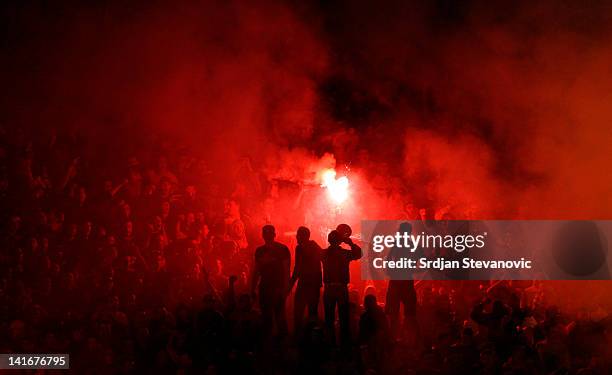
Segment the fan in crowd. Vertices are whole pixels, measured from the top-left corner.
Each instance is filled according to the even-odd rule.
[[[3,224],[0,235],[0,353],[69,353],[72,369],[80,373],[214,373],[515,374],[590,374],[610,372],[610,318],[605,314],[571,314],[548,304],[541,284],[517,285],[512,283],[452,282],[401,282],[390,286],[361,284],[349,272],[349,264],[361,257],[361,248],[339,229],[329,233],[328,243],[320,244],[310,238],[310,230],[304,226],[297,229],[296,248],[288,248],[272,224],[260,218],[261,206],[276,198],[266,193],[267,180],[252,166],[248,166],[258,183],[241,181],[239,174],[230,182],[215,178],[206,161],[178,147],[129,148],[133,156],[92,149],[74,133],[58,134],[50,139],[15,129],[0,138],[0,200]],[[289,298],[296,283],[294,298]]]

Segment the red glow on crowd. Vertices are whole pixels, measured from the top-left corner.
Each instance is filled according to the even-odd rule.
[[[283,358],[300,358],[293,362],[270,357],[261,330],[262,305],[251,287],[256,249],[263,244],[262,227],[273,224],[277,241],[288,246],[294,268],[298,228],[304,225],[321,248],[328,248],[328,234],[341,223],[350,224],[357,244],[362,219],[418,220],[445,219],[608,219],[612,212],[610,167],[612,24],[607,2],[595,2],[583,11],[581,2],[544,3],[530,9],[531,2],[394,1],[390,2],[206,1],[191,2],[145,2],[128,6],[121,2],[79,2],[63,5],[24,1],[1,5],[0,68],[0,219],[0,352],[73,352],[76,373],[147,373],[151,372],[292,373],[283,364],[299,373],[350,372],[375,373],[452,373],[453,369],[468,368],[475,373],[502,373],[502,365],[518,374],[539,364],[537,373],[563,372],[610,358],[612,291],[607,281],[451,282],[415,282],[415,315],[399,318],[399,311],[386,311],[388,283],[361,279],[358,260],[352,262],[345,301],[350,307],[354,354],[348,370],[324,332],[322,301],[307,334]],[[371,328],[392,315],[419,328],[372,333]],[[290,326],[296,293],[283,289]],[[589,337],[589,351],[574,347],[576,335]],[[520,330],[500,328],[510,320]]]

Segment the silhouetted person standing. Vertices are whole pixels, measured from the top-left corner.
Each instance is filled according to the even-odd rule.
[[[329,247],[323,250],[321,258],[323,266],[324,294],[325,321],[331,340],[332,344],[335,344],[335,332],[334,328],[336,305],[338,306],[338,313],[340,324],[340,328],[341,342],[342,346],[348,345],[350,338],[348,284],[350,280],[349,265],[351,261],[360,259],[362,255],[362,249],[351,241],[350,237],[343,237],[336,229],[329,233],[328,237]],[[339,245],[343,242],[350,246],[350,250],[346,250]]]
[[[296,335],[300,335],[301,331],[305,309],[308,308],[308,317],[316,320],[320,295],[320,289],[322,285],[321,256],[322,249],[316,242],[310,239],[310,230],[303,226],[298,228],[296,237],[298,245],[296,246],[295,257],[295,264],[292,276],[290,282],[290,291],[297,280],[298,283],[294,301],[294,322]]]
[[[270,338],[273,328],[274,321],[276,323],[278,335],[282,337],[287,334],[287,323],[285,313],[285,301],[289,283],[289,279],[291,258],[289,250],[285,245],[275,241],[276,234],[275,229],[272,225],[265,225],[262,229],[262,236],[265,244],[257,248],[255,252],[255,259],[252,280],[252,293],[254,294],[259,283],[259,302],[262,314],[264,334]]]
[[[359,322],[359,341],[361,349],[366,351],[369,365],[380,370],[383,366],[385,355],[388,351],[390,340],[389,327],[386,315],[383,310],[378,304],[375,295],[366,295],[364,299],[364,311],[361,316]]]
[[[418,327],[416,323],[416,313],[417,297],[411,273],[404,269],[389,269],[388,272],[390,278],[387,290],[386,298],[385,311],[389,315],[391,326],[391,331],[394,336],[400,332],[400,321],[399,319],[400,305],[403,305],[404,319],[404,330],[410,330],[412,335],[416,338]],[[410,255],[410,250],[402,248],[392,247],[387,259],[395,261],[405,257],[411,257],[418,258],[418,256]],[[398,231],[401,234],[407,233],[409,236],[412,232],[412,224],[405,222],[400,224]],[[416,249],[414,254],[420,254],[423,249]],[[406,253],[401,252],[406,251]]]

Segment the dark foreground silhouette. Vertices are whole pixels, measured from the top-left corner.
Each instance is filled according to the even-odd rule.
[[[0,237],[0,353],[69,353],[75,373],[174,373],[435,374],[583,374],[610,373],[610,322],[608,310],[570,313],[547,303],[547,293],[540,283],[421,282],[365,283],[350,273],[350,264],[361,257],[361,248],[340,230],[330,232],[327,245],[313,242],[307,227],[297,229],[296,249],[286,247],[275,228],[256,218],[261,203],[275,199],[265,187],[252,183],[246,191],[240,179],[223,188],[207,171],[206,162],[174,151],[152,152],[143,163],[135,158],[81,157],[82,147],[77,138],[62,134],[53,141],[30,139],[21,133],[2,139],[0,195],[3,221]],[[249,166],[248,173],[258,174]]]

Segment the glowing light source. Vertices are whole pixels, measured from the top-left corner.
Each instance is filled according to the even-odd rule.
[[[347,177],[343,176],[339,178],[336,178],[336,171],[332,169],[326,169],[321,175],[321,186],[327,188],[328,195],[331,200],[338,205],[344,202],[348,197],[348,193],[349,181]]]

